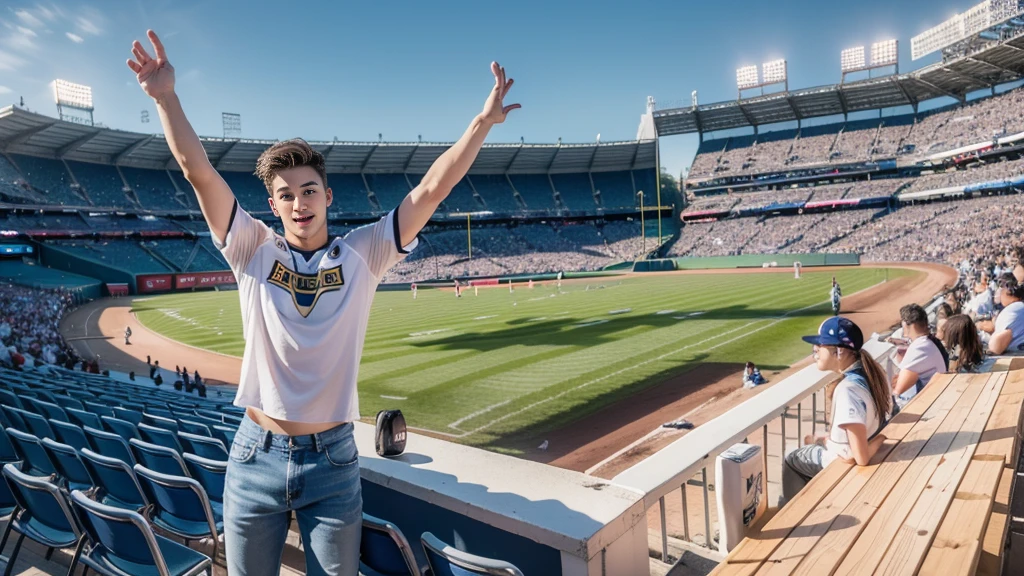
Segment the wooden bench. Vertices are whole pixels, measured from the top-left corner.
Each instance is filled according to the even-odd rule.
[[[1022,405],[1024,401],[1024,372],[1008,362],[1000,362],[991,373],[968,375],[938,374],[882,431],[888,437],[868,466],[859,467],[837,461],[827,467],[765,525],[742,541],[711,574],[718,575],[815,574],[894,574],[998,574],[1007,527],[1007,506],[1020,442]]]

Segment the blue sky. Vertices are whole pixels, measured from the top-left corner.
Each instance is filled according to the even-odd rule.
[[[177,74],[178,91],[193,124],[201,135],[221,135],[221,111],[241,113],[243,137],[277,139],[299,136],[314,140],[376,140],[380,133],[386,141],[453,141],[480,109],[493,82],[488,66],[497,59],[516,81],[507,101],[524,105],[491,133],[490,142],[592,142],[599,133],[603,142],[634,139],[647,96],[654,96],[660,105],[689,102],[691,90],[698,90],[701,104],[735,98],[735,68],[781,57],[788,58],[791,89],[837,82],[840,50],[889,38],[900,39],[900,69],[907,72],[935,59],[910,60],[910,37],[977,3],[973,0],[725,2],[659,1],[582,2],[522,0],[514,3],[454,1],[298,2],[159,1],[141,2],[8,2],[0,10],[0,107],[24,98],[27,108],[55,116],[50,83],[55,77],[93,86],[96,121],[113,128],[143,132],[160,132],[152,102],[143,94],[125,64],[133,38],[143,40],[148,27],[161,34]],[[691,162],[698,143],[694,135],[662,139],[662,164],[676,175]],[[140,123],[141,110],[150,110],[151,123]]]

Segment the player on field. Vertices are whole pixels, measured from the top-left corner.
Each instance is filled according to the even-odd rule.
[[[838,316],[840,314],[841,302],[841,289],[834,276],[833,275],[832,283],[832,287],[830,291],[830,296],[832,308],[834,316]]]
[[[214,241],[233,270],[239,287],[245,343],[240,382],[234,404],[246,407],[246,415],[231,446],[224,492],[224,524],[227,571],[233,576],[278,574],[292,511],[296,515],[305,550],[307,575],[354,575],[358,573],[362,506],[359,469],[352,422],[360,417],[355,383],[371,305],[380,277],[417,245],[416,237],[440,203],[469,170],[491,128],[519,104],[504,106],[503,100],[513,83],[497,63],[490,64],[495,86],[461,138],[436,160],[419,185],[399,205],[378,221],[339,238],[328,234],[327,211],[334,195],[327,182],[323,156],[301,140],[280,141],[261,154],[255,171],[269,190],[268,204],[285,231],[282,237],[241,208],[231,190],[208,159],[205,150],[186,117],[174,88],[174,70],[158,37],[149,30],[153,56],[136,40],[128,63],[145,93],[155,101],[170,149],[196,193]]]

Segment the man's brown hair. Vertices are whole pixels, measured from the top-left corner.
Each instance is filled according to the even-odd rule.
[[[314,169],[320,177],[325,191],[327,187],[325,160],[322,154],[311,147],[307,142],[300,138],[296,138],[276,143],[262,153],[257,161],[255,173],[264,183],[269,194],[273,197],[272,183],[274,178],[279,171],[302,166],[308,166]]]

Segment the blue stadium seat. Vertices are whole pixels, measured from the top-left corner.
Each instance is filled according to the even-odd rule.
[[[30,475],[40,477],[52,477],[56,475],[56,469],[42,445],[40,440],[37,436],[14,429],[9,427],[6,431],[17,454],[22,462],[21,470]]]
[[[54,397],[56,404],[66,411],[68,408],[82,410],[85,408],[80,400],[69,396],[59,395],[54,395]]]
[[[27,398],[26,401],[30,410],[36,414],[48,419],[54,419],[65,422],[69,422],[67,414],[61,407],[56,404],[33,398]]]
[[[24,407],[23,406],[19,398],[12,392],[8,390],[4,389],[0,389],[0,404],[18,408],[20,409]]]
[[[79,527],[66,496],[57,485],[45,479],[30,476],[20,471],[12,464],[5,464],[2,473],[16,503],[16,507],[0,541],[5,544],[11,531],[19,534],[12,552],[8,558],[4,576],[11,574],[25,536],[48,548],[46,559],[50,558],[53,550],[68,548],[78,545],[82,536]],[[77,564],[77,554],[71,561],[68,574],[73,574]]]
[[[151,470],[141,465],[136,465],[134,470],[146,496],[153,506],[149,512],[149,516],[154,525],[184,539],[187,545],[189,540],[197,540],[210,536],[214,549],[212,557],[217,558],[218,536],[223,533],[223,517],[216,517],[205,490],[195,479],[165,474]]]
[[[194,454],[184,453],[183,458],[190,477],[196,480],[203,488],[207,494],[215,513],[222,516],[223,512],[223,502],[227,463],[226,461],[216,461],[201,457]]]
[[[69,423],[52,420],[49,422],[54,432],[56,441],[71,446],[77,450],[91,446],[82,427]]]
[[[422,572],[416,561],[412,548],[403,533],[393,524],[370,515],[363,512],[362,521],[362,531],[360,545],[360,572],[394,576],[420,576]]]
[[[136,439],[131,439],[130,445],[138,463],[147,468],[162,473],[177,476],[187,476],[187,471],[180,453],[170,448]]]
[[[141,411],[131,409],[119,406],[114,406],[111,416],[128,421],[136,425],[143,423],[143,415]]]
[[[101,455],[119,460],[130,466],[135,465],[135,460],[127,441],[120,436],[116,434],[99,430],[89,427],[84,427],[83,429],[93,449]]]
[[[95,502],[78,490],[71,493],[71,501],[81,523],[89,544],[81,556],[81,562],[101,574],[109,576],[191,576],[203,573],[211,568],[212,562],[210,558],[187,547],[155,534],[145,518],[136,512],[129,511]]]
[[[86,410],[98,416],[114,416],[115,414],[113,409],[109,405],[88,401],[83,401]],[[83,423],[82,425],[88,425]]]
[[[120,460],[100,455],[87,448],[79,452],[83,463],[98,490],[99,501],[105,504],[128,510],[138,511],[148,504],[132,468]]]
[[[137,428],[143,441],[172,449],[180,454],[183,450],[177,436],[176,432],[144,424],[140,424]]]
[[[6,428],[5,430],[0,430],[0,465],[16,461],[20,459],[20,458],[6,432]]]
[[[41,443],[57,473],[66,484],[67,490],[90,490],[95,484],[81,460],[75,448],[69,445],[57,442],[48,438],[43,438]]]
[[[141,438],[136,425],[130,421],[112,417],[105,416],[101,418],[104,428],[122,437],[125,441],[129,441],[134,438]]]
[[[184,448],[184,452],[194,454],[202,457],[220,461],[226,461],[229,454],[224,444],[221,440],[210,437],[196,435],[183,432],[179,432],[178,437]]]
[[[187,433],[201,436],[212,437],[212,434],[208,425],[186,419],[179,418],[178,421],[179,429],[179,433]],[[195,414],[190,417],[196,418]]]
[[[427,531],[421,537],[421,541],[432,576],[471,576],[475,575],[484,576],[523,576],[522,572],[512,564],[502,561],[474,555],[457,549],[445,543]]]
[[[81,427],[88,426],[99,429],[103,427],[99,416],[92,412],[85,410],[79,410],[72,408],[67,408],[66,411],[70,423]]]

